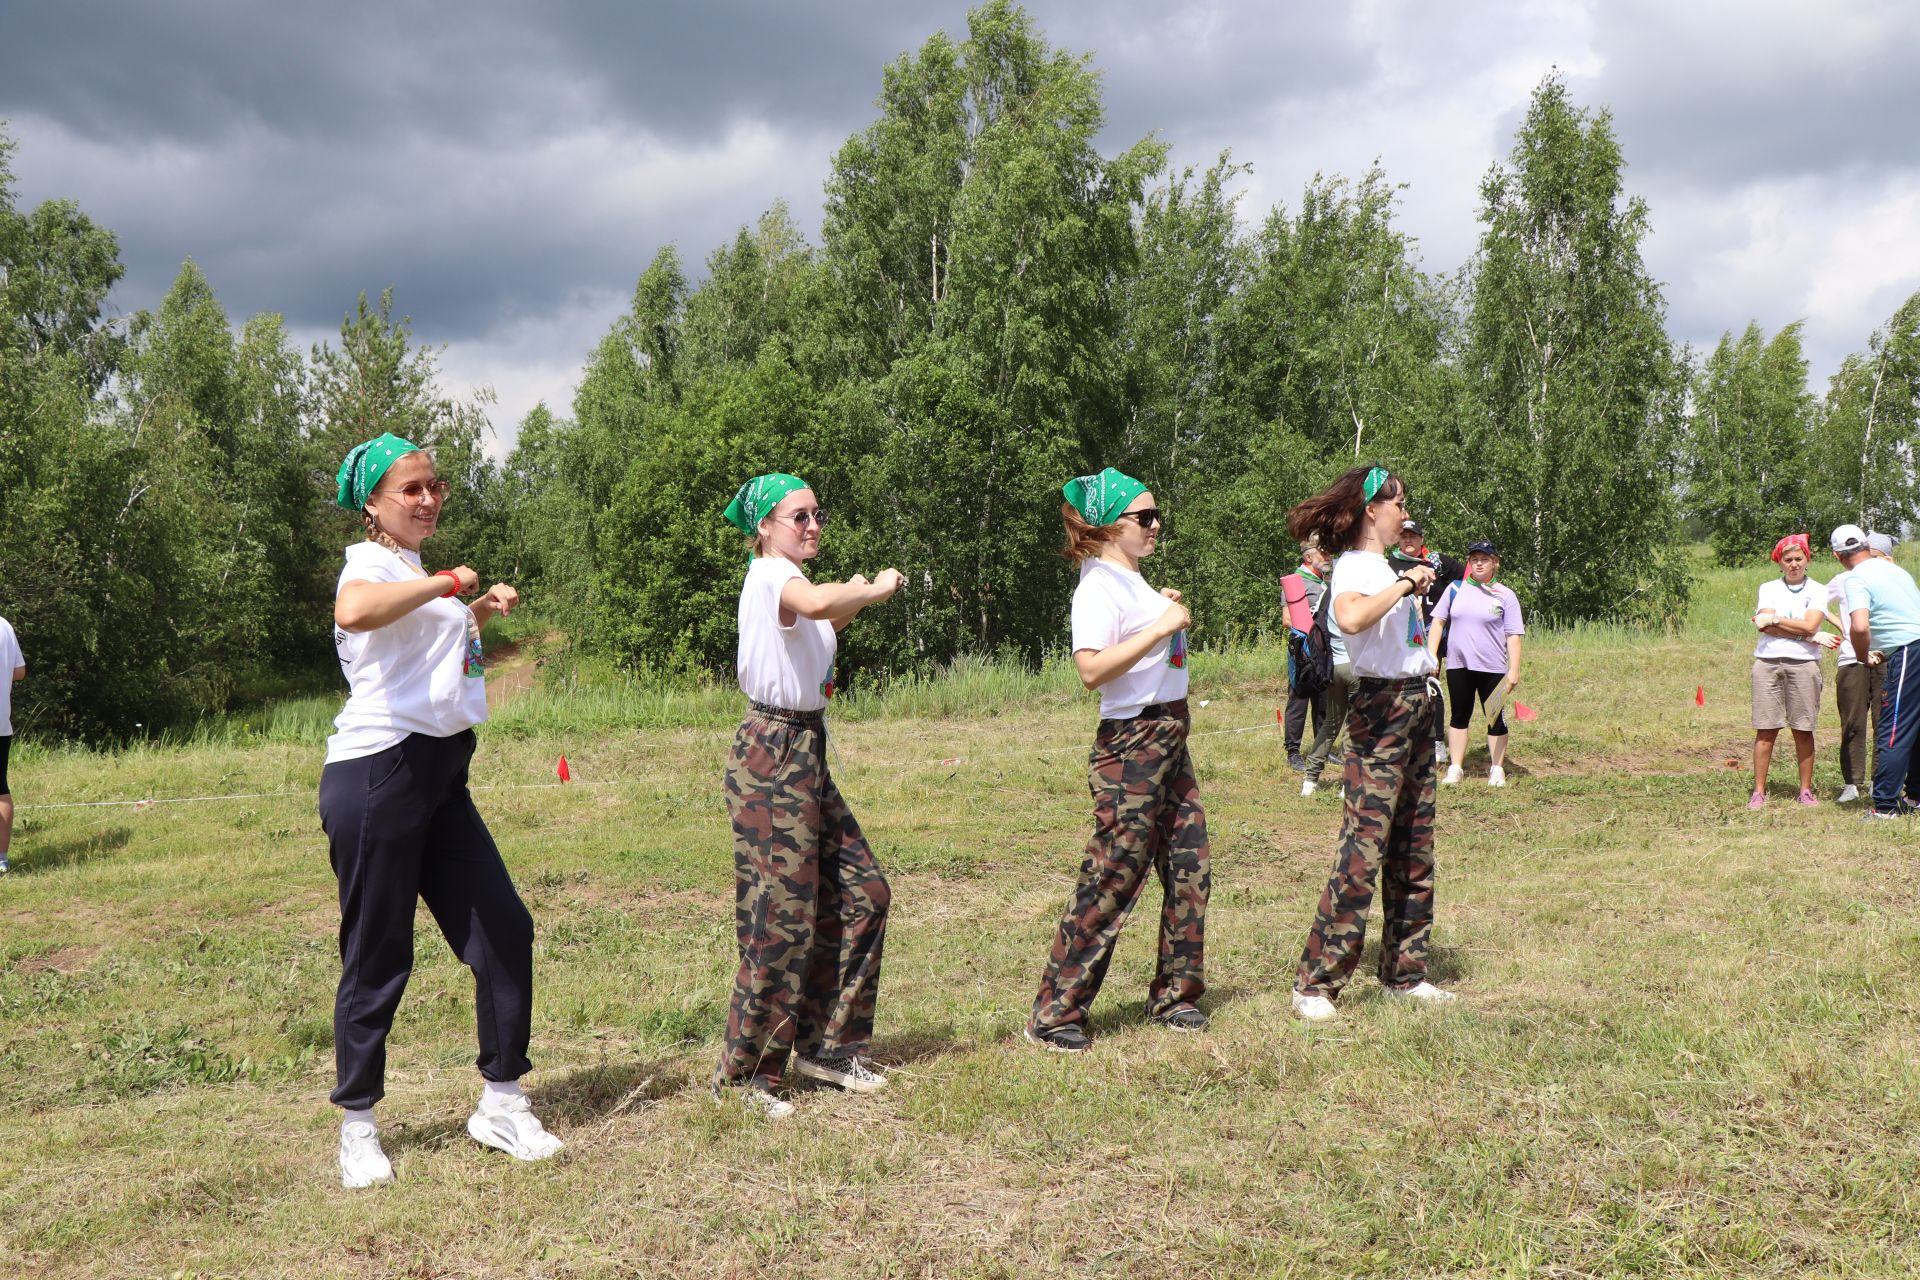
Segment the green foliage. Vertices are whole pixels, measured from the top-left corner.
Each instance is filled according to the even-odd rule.
[[[36,552],[0,568],[0,606],[22,631],[34,672],[15,704],[30,733],[106,738],[187,726],[269,689],[336,688],[326,644],[336,548],[361,530],[330,505],[334,468],[350,444],[390,429],[433,449],[453,489],[432,556],[514,584],[595,663],[698,681],[730,670],[745,542],[718,514],[743,479],[770,468],[806,475],[835,518],[816,575],[902,569],[906,587],[843,636],[842,683],[855,693],[989,658],[1039,666],[1062,640],[1073,572],[1058,556],[1061,482],[1109,463],[1145,478],[1171,522],[1149,576],[1184,590],[1198,643],[1215,651],[1277,628],[1277,578],[1296,563],[1284,513],[1355,461],[1382,461],[1404,474],[1436,548],[1491,536],[1531,614],[1564,623],[1597,618],[1669,625],[1686,610],[1688,523],[1730,564],[1790,526],[1821,530],[1845,518],[1893,529],[1917,517],[1911,460],[1920,442],[1920,293],[1905,303],[1813,400],[1797,328],[1727,336],[1693,374],[1664,331],[1664,303],[1640,256],[1650,211],[1628,192],[1609,114],[1575,104],[1557,77],[1539,85],[1507,161],[1485,176],[1479,252],[1455,277],[1427,274],[1387,174],[1315,175],[1297,201],[1243,223],[1233,157],[1173,170],[1156,136],[1105,154],[1100,78],[1089,57],[1052,48],[1024,9],[988,0],[955,37],[940,32],[882,69],[875,118],[834,154],[816,246],[780,202],[712,250],[693,279],[674,245],[659,249],[584,368],[569,414],[537,405],[498,465],[483,454],[490,392],[453,397],[390,294],[359,295],[334,341],[298,353],[272,314],[233,327],[191,261],[156,312],[110,322],[103,302],[120,273],[114,236],[68,202],[17,212],[0,134],[0,537]]]
[[[1663,329],[1664,302],[1639,255],[1649,218],[1643,201],[1623,195],[1623,159],[1607,112],[1590,113],[1572,104],[1561,80],[1550,76],[1536,91],[1507,166],[1494,166],[1482,184],[1484,233],[1473,269],[1464,358],[1468,395],[1450,433],[1458,442],[1435,458],[1434,488],[1503,549],[1503,572],[1532,610],[1544,617],[1570,619],[1615,612],[1644,621],[1670,621],[1684,603],[1687,577],[1679,551],[1681,522],[1674,495],[1686,373]]]
[[[1816,474],[1821,470],[1811,446],[1814,399],[1806,390],[1807,364],[1800,346],[1800,324],[1790,325],[1765,342],[1757,324],[1750,324],[1737,341],[1727,333],[1694,377],[1687,449],[1690,512],[1706,529],[1719,564],[1739,564],[1786,533],[1815,527],[1811,505]]]

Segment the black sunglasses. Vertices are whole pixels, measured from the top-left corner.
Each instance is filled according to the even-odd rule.
[[[1130,517],[1134,519],[1144,528],[1163,525],[1160,509],[1156,508],[1147,508],[1136,511],[1122,512],[1122,518]]]
[[[803,510],[789,513],[789,517],[797,528],[804,529],[811,523],[817,528],[824,528],[828,521],[828,513],[822,509],[817,508],[810,510]]]

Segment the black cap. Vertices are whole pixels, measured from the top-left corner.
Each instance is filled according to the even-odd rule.
[[[1403,521],[1401,528],[1402,533],[1423,533],[1424,531],[1420,523],[1410,518]]]
[[[1499,553],[1494,543],[1488,540],[1478,540],[1469,544],[1468,555],[1482,554],[1497,557]]]

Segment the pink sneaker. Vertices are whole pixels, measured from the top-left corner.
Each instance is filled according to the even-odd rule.
[[[1761,791],[1756,791],[1752,794],[1747,807],[1751,810],[1758,810],[1764,807],[1766,800],[1765,793]]]
[[[1803,806],[1814,806],[1820,803],[1815,795],[1809,790],[1804,789],[1800,791],[1798,798],[1798,803]]]

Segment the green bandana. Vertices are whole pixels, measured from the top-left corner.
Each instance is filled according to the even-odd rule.
[[[723,513],[726,520],[740,530],[750,535],[756,534],[760,523],[787,495],[808,487],[806,482],[795,476],[784,473],[769,473],[754,478],[742,485]]]
[[[420,450],[418,446],[391,433],[385,433],[375,439],[357,445],[348,453],[337,474],[336,505],[344,510],[356,512],[363,510],[373,491],[393,463],[406,454]]]
[[[1390,472],[1385,467],[1373,467],[1368,472],[1363,481],[1363,501],[1370,504],[1390,477]]]
[[[1129,504],[1148,489],[1145,484],[1108,466],[1096,475],[1078,477],[1064,484],[1061,492],[1090,525],[1105,526],[1116,522]]]

